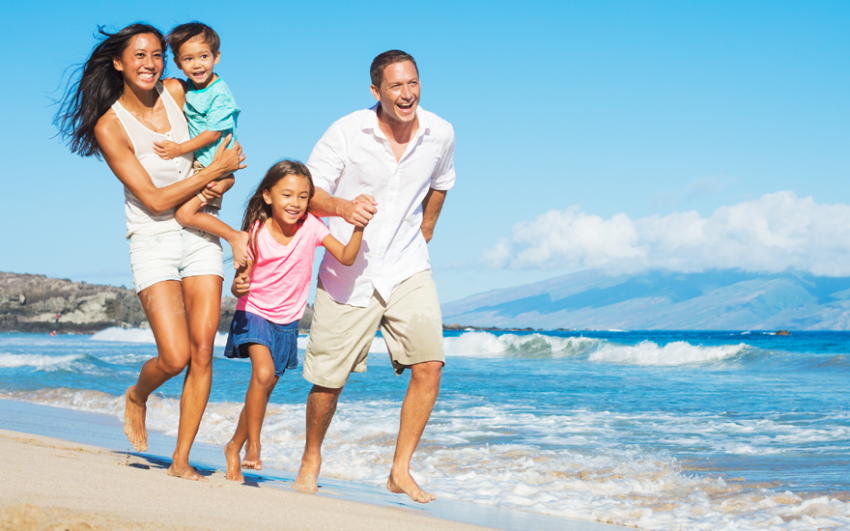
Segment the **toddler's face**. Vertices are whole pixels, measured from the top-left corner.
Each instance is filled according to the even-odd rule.
[[[206,88],[214,79],[214,65],[219,62],[220,52],[213,54],[208,43],[195,39],[193,39],[180,46],[178,55],[174,58],[178,66],[193,83],[197,89],[201,89]]]

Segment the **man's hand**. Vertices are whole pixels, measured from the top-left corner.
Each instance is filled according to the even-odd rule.
[[[361,194],[352,201],[345,201],[341,202],[339,215],[348,223],[361,228],[365,227],[377,212],[377,203],[372,196],[365,194]]]
[[[167,140],[159,142],[154,142],[154,150],[163,160],[169,160],[184,155],[180,144]]]

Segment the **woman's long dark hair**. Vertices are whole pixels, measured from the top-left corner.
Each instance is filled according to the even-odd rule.
[[[160,41],[164,55],[167,49],[164,36],[159,30],[147,24],[136,23],[126,27],[116,33],[107,33],[102,25],[97,28],[104,39],[95,47],[87,61],[80,69],[79,79],[75,81],[71,78],[53,121],[63,142],[67,142],[72,152],[84,157],[95,155],[99,158],[100,154],[94,131],[97,122],[122,95],[124,86],[122,74],[114,68],[113,59],[121,56],[134,36],[141,34],[154,34]]]
[[[256,243],[259,230],[254,230],[255,223],[259,222],[260,229],[272,215],[271,206],[265,203],[263,193],[276,185],[278,181],[289,175],[301,175],[307,178],[310,190],[308,202],[314,197],[315,188],[310,171],[303,163],[291,160],[282,160],[270,168],[248,201],[242,224],[241,230],[249,233],[251,237],[249,244],[255,264],[258,257],[258,249]],[[303,223],[307,214],[299,221]]]

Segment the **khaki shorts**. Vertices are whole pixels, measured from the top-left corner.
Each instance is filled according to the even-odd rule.
[[[320,281],[317,290],[309,341],[306,350],[303,377],[312,383],[326,388],[343,388],[352,372],[366,372],[368,352],[379,326],[387,346],[395,372],[400,375],[408,366],[430,361],[445,362],[442,344],[442,320],[436,287],[429,269],[411,276],[401,284],[385,303],[377,293],[373,294],[368,307],[363,308],[336,302],[325,292]]]

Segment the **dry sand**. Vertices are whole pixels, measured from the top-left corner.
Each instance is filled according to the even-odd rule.
[[[196,483],[170,477],[166,474],[167,463],[138,456],[46,437],[0,430],[0,529],[29,531],[138,530],[194,530],[199,529],[260,531],[268,529],[305,530],[368,529],[372,531],[408,529],[425,530],[481,530],[486,528],[424,516],[407,509],[376,506],[334,498],[332,494],[311,495],[265,485],[247,485],[226,481],[221,470],[211,474],[207,483]]]

